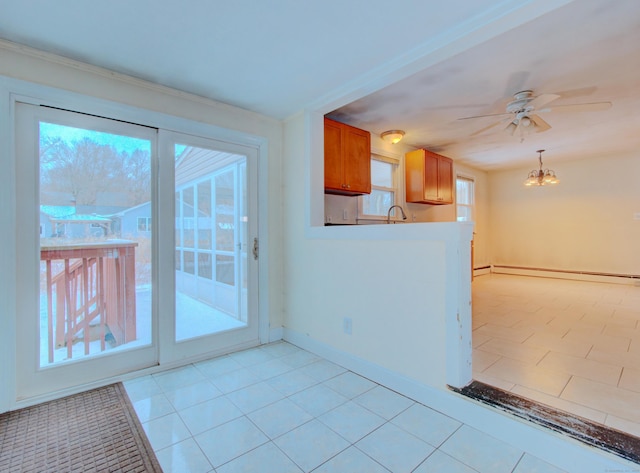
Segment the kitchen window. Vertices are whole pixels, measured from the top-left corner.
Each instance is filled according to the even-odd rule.
[[[456,181],[456,193],[457,215],[457,221],[473,221],[474,209],[474,181],[473,179],[461,176],[457,176]]]
[[[386,218],[388,210],[393,205],[399,204],[398,199],[399,192],[398,189],[398,178],[399,160],[381,155],[372,155],[371,160],[371,194],[360,196],[359,214],[359,218],[364,219],[371,218],[378,219],[382,217]],[[393,209],[391,216],[395,216],[396,209]]]

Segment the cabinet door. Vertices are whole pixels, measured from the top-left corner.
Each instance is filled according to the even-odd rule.
[[[424,190],[423,199],[424,201],[437,202],[439,201],[439,156],[428,151],[425,151],[424,156]]]
[[[367,194],[371,192],[371,175],[370,164],[371,160],[370,133],[366,131],[348,126],[344,127],[344,181],[347,191],[360,194],[365,193]]]
[[[453,203],[453,164],[451,159],[445,157],[439,156],[438,163],[438,201],[444,204],[449,204]]]
[[[343,138],[342,128],[340,124],[331,120],[325,119],[324,128],[324,148],[325,157],[324,161],[325,189],[334,189],[341,190],[344,182],[343,177],[344,173],[342,156]]]

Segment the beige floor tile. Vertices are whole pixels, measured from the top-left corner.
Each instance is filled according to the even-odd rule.
[[[638,321],[630,319],[618,319],[612,318],[607,322],[602,334],[607,336],[624,337],[633,339],[635,338],[640,339],[640,331],[637,329]]]
[[[594,347],[587,356],[587,358],[592,360],[619,366],[632,368],[636,369],[640,369],[640,353],[635,353],[631,351],[625,352],[617,351],[613,352],[609,350],[604,350],[600,348]]]
[[[635,298],[631,298],[627,299],[625,304],[620,308],[615,310],[614,317],[626,317],[635,319],[640,321],[640,297]]]
[[[637,393],[602,383],[573,376],[562,393],[561,398],[573,402],[598,410],[606,412],[620,418],[628,420],[632,422],[640,423],[640,393]]]
[[[524,312],[512,310],[504,314],[494,315],[488,318],[488,323],[504,327],[512,327],[519,322],[526,319],[531,314]]]
[[[581,335],[587,337],[593,337],[599,335],[602,331],[604,327],[604,323],[601,327],[590,325],[584,324],[580,324],[580,321],[565,321],[556,319],[551,321],[549,325],[556,327],[559,329],[566,329],[566,333],[565,337],[569,335],[573,336],[577,336]]]
[[[622,337],[606,335],[599,333],[590,333],[579,328],[581,327],[575,327],[570,329],[564,337],[562,337],[568,341],[577,342],[589,342],[596,348],[600,350],[614,352],[629,351],[631,339]]]
[[[552,333],[546,333],[538,332],[533,335],[524,342],[525,345],[528,345],[541,347],[551,351],[577,356],[582,358],[586,357],[592,348],[592,344],[588,341],[581,341],[565,340],[560,335]]]
[[[513,305],[502,304],[496,305],[491,306],[483,302],[478,302],[474,299],[473,303],[473,307],[482,307],[482,309],[477,311],[484,317],[490,319],[495,316],[499,316],[504,315],[515,310]]]
[[[607,415],[606,421],[603,423],[606,425],[613,428],[640,438],[640,423],[637,423],[611,415]]]
[[[522,320],[516,323],[512,328],[519,329],[525,329],[530,330],[534,333],[544,333],[555,334],[561,337],[562,336],[567,333],[569,329],[562,329],[558,327],[549,326],[548,323],[551,321],[542,319],[537,320],[533,318],[529,319]]]
[[[473,348],[476,348],[493,339],[489,335],[478,333],[474,331],[472,334],[472,344]]]
[[[537,367],[549,370],[558,371],[588,379],[601,382],[615,386],[617,386],[622,372],[622,367],[571,355],[550,351],[537,365]]]
[[[490,340],[478,347],[479,350],[485,351],[499,355],[503,357],[524,362],[534,365],[544,357],[548,350],[538,347],[528,346],[523,344],[502,339],[494,339],[496,338]]]
[[[488,375],[484,373],[474,373],[473,379],[478,381],[497,388],[502,389],[506,391],[510,391],[516,384],[509,382],[502,379],[493,377]]]
[[[622,306],[599,301],[594,305],[593,311],[598,314],[602,314],[604,316],[613,316],[614,312],[622,308]]]
[[[624,368],[619,382],[618,387],[640,393],[640,369]],[[640,409],[640,406],[637,407]]]
[[[523,311],[529,313],[535,313],[541,310],[543,306],[538,303],[539,302],[531,301],[525,301],[520,304],[519,304],[518,308]]]
[[[569,308],[574,311],[579,311],[586,314],[593,310],[595,305],[595,301],[586,300],[579,294],[573,294],[573,301]]]
[[[483,371],[483,374],[529,388],[538,390],[552,396],[559,396],[565,387],[570,378],[569,374],[559,372],[536,367],[526,363],[510,359],[502,358]]]
[[[474,332],[493,337],[519,343],[524,341],[534,333],[529,329],[506,327],[488,323],[479,328]]]
[[[475,350],[474,348],[472,357],[473,367],[473,373],[480,373],[500,359],[501,359],[501,356],[491,353],[480,350]]]
[[[606,318],[595,315],[589,314],[585,314],[579,321],[577,321],[578,325],[583,326],[593,327],[599,329],[601,333],[602,331],[610,320],[611,322],[611,318]]]
[[[625,352],[629,351],[631,340],[630,338],[600,334],[596,337],[594,337],[594,348],[606,350],[613,352]]]
[[[540,391],[517,385],[510,392],[548,406],[582,417],[604,425],[607,417],[606,413],[593,409],[553,396],[540,392]]]

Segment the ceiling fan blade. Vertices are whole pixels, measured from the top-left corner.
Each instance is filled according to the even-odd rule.
[[[547,122],[537,115],[530,115],[529,117],[531,121],[535,124],[535,132],[542,132],[547,130],[551,128],[551,127]]]
[[[519,120],[513,120],[509,122],[509,123],[504,129],[504,131],[512,136],[514,135],[520,126]]]
[[[507,119],[503,119],[493,123],[491,125],[484,127],[481,129],[476,131],[470,135],[468,136],[475,136],[480,134],[504,122]]]
[[[526,108],[531,110],[532,109],[536,109],[542,107],[547,104],[561,97],[560,95],[554,94],[543,94],[538,96],[528,103],[527,102]]]
[[[492,114],[475,116],[471,116],[467,117],[459,118],[456,120],[463,120],[480,118],[489,117],[496,117],[508,115],[512,115],[513,114],[509,112],[505,112],[505,113]]]
[[[603,111],[608,109],[612,106],[612,102],[596,102],[594,103],[571,104],[563,105],[558,105],[551,107],[546,108],[542,110],[539,110],[536,112],[541,113],[551,111],[573,112],[576,111]]]

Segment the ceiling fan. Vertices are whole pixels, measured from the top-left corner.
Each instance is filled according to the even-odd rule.
[[[523,137],[525,133],[542,132],[550,129],[551,125],[541,118],[538,114],[554,111],[568,111],[572,112],[591,111],[602,111],[611,107],[611,102],[600,102],[546,106],[562,96],[555,94],[543,94],[535,97],[532,90],[524,90],[514,94],[514,99],[506,105],[506,112],[496,114],[482,115],[459,118],[458,120],[465,120],[489,117],[506,117],[471,134],[472,137],[503,123],[509,121],[504,131],[512,135],[518,134]]]

